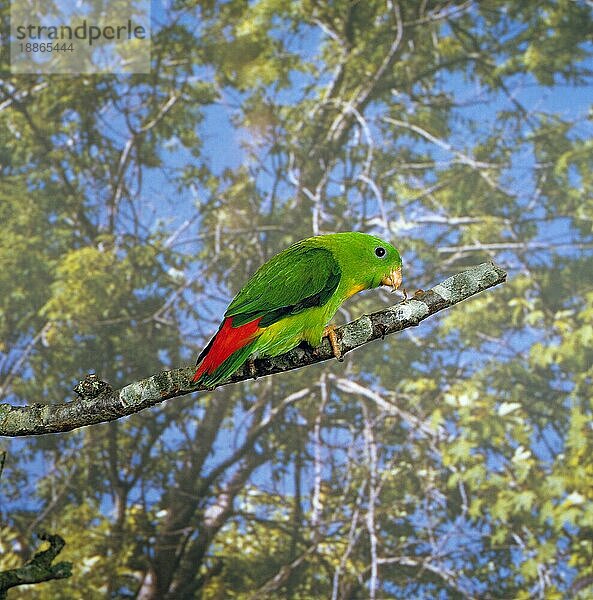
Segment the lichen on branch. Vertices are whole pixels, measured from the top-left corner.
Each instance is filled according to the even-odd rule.
[[[47,549],[37,552],[24,566],[0,572],[0,600],[5,600],[9,589],[17,586],[34,584],[57,579],[67,578],[71,576],[72,564],[68,562],[61,562],[51,565],[66,543],[61,536],[44,532],[36,534],[40,540],[50,543]]]
[[[75,390],[80,397],[72,401],[51,405],[33,404],[26,406],[14,406],[0,403],[0,436],[22,436],[64,432],[84,426],[110,421],[138,412],[165,400],[202,390],[207,388],[192,383],[193,366],[163,372],[114,390],[94,375],[89,375],[76,386]],[[365,315],[335,330],[342,355],[370,342],[418,324],[429,316],[454,305],[506,280],[507,272],[493,263],[483,263],[451,276],[428,291],[417,293],[414,297],[369,315]],[[334,356],[328,340],[324,339],[320,347],[313,349],[303,344],[280,356],[255,360],[255,373],[261,377],[303,367],[330,359]],[[253,377],[249,368],[246,364],[220,386],[238,382]]]

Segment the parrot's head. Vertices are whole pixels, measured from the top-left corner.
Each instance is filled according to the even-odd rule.
[[[402,260],[398,250],[391,244],[375,236],[356,232],[349,232],[335,235],[340,237],[340,254],[342,254],[341,266],[347,273],[347,277],[353,284],[353,288],[349,292],[348,296],[364,289],[376,288],[382,285],[388,286],[395,290],[399,288],[402,282]]]
[[[396,290],[402,285],[402,260],[398,250],[392,244],[373,236],[367,236],[371,238],[369,246],[372,246],[371,252],[366,253],[371,255],[368,260],[369,266],[369,273],[373,275],[372,282],[370,287],[377,287],[380,285],[390,286],[392,290]]]

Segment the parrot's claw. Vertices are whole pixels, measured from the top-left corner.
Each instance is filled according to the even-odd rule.
[[[342,355],[335,330],[337,328],[333,325],[329,325],[325,327],[322,337],[327,337],[329,341],[333,354],[338,361],[342,362],[344,359]]]
[[[255,364],[255,362],[253,358],[248,358],[247,363],[249,375],[255,380],[257,379],[257,374]]]

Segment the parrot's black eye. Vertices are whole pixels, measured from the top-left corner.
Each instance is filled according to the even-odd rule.
[[[376,249],[375,247],[375,253],[377,257],[382,258],[386,255],[386,251],[385,248],[381,247],[377,247]]]

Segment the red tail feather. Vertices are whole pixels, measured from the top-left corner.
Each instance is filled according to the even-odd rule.
[[[213,373],[221,364],[235,352],[251,341],[252,341],[258,329],[260,318],[235,328],[232,325],[232,317],[228,317],[224,321],[220,329],[213,339],[209,350],[201,362],[193,378],[193,382],[197,382],[204,373],[209,374]]]

